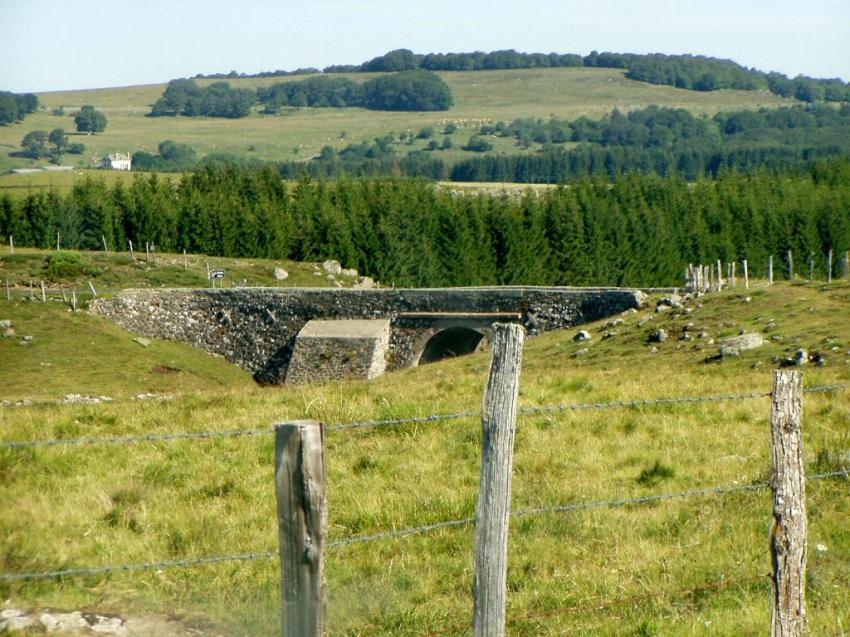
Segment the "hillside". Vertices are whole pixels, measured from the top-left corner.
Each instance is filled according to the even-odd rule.
[[[440,131],[451,121],[458,127],[451,135],[455,149],[438,152],[449,163],[469,154],[459,150],[483,124],[528,117],[573,119],[579,116],[598,117],[616,108],[627,112],[653,104],[687,109],[696,114],[713,114],[722,110],[752,109],[797,103],[794,99],[780,98],[765,91],[725,90],[698,92],[628,80],[623,69],[555,68],[437,73],[450,86],[455,105],[448,111],[432,113],[375,112],[357,108],[335,109],[320,108],[286,109],[276,116],[262,115],[256,110],[248,117],[239,120],[175,117],[147,118],[154,102],[162,95],[166,85],[157,85],[39,94],[40,109],[20,123],[0,127],[0,172],[12,167],[39,163],[10,157],[28,131],[64,128],[66,132],[74,131],[73,115],[82,105],[91,104],[109,118],[106,132],[98,135],[70,135],[71,141],[84,143],[87,151],[81,156],[65,155],[64,161],[80,167],[88,166],[92,155],[102,156],[114,152],[157,151],[158,143],[167,140],[188,144],[202,156],[221,152],[248,159],[281,161],[309,159],[328,145],[340,148],[353,142],[370,141],[389,133],[418,132],[429,125]],[[309,76],[228,79],[233,88],[253,88],[269,86],[284,81],[299,81]],[[361,82],[378,75],[366,73],[334,74]],[[496,144],[495,151],[519,152],[509,140]],[[408,150],[426,147],[426,139],[415,140]],[[216,80],[198,80],[200,86],[209,85]],[[64,115],[51,114],[61,106]]]
[[[757,575],[771,571],[766,542],[771,498],[763,491],[516,518],[511,522],[508,623],[512,635],[761,635],[768,624],[769,583]],[[338,382],[296,388],[258,388],[218,360],[176,344],[155,342],[147,349],[132,342],[133,336],[84,313],[71,314],[56,305],[0,299],[0,317],[35,339],[27,346],[0,338],[0,378],[51,365],[31,386],[13,385],[10,397],[56,398],[102,386],[119,399],[151,391],[171,393],[175,399],[153,403],[120,399],[107,404],[0,407],[3,441],[177,432],[252,430],[290,419],[317,418],[332,424],[478,409],[489,360],[486,353],[411,369],[368,382]],[[271,435],[196,441],[166,441],[0,451],[0,573],[276,551]],[[591,342],[573,342],[574,329],[527,340],[519,400],[523,407],[769,391],[774,363],[801,348],[822,355],[825,365],[804,367],[805,385],[850,384],[850,285],[757,283],[746,293],[740,286],[662,314],[647,309],[620,317],[622,324],[590,324]],[[515,447],[513,507],[517,509],[765,482],[769,466],[767,398],[561,411],[521,416]],[[329,432],[330,538],[335,540],[474,516],[480,450],[480,424],[470,419]],[[328,551],[329,635],[461,634],[471,617],[472,531],[467,525],[406,537],[333,548]],[[278,564],[265,558],[183,568],[166,568],[27,582],[0,582],[0,593],[12,608],[46,607],[130,616],[166,616],[203,634],[273,635],[278,629]],[[850,622],[848,492],[845,480],[813,480],[807,487],[810,534],[808,595],[811,634],[835,635]],[[846,390],[806,395],[804,427],[807,474],[847,469],[850,410]],[[718,347],[708,342],[742,331],[763,333],[768,343],[738,357],[707,363]],[[120,360],[128,371],[80,358],[91,342],[100,359]],[[647,336],[659,327],[669,332],[665,343],[650,344]],[[155,375],[157,365],[180,370]],[[685,333],[705,335],[681,341]]]

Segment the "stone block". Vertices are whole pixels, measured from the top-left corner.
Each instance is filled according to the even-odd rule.
[[[382,375],[386,369],[386,357],[389,346],[390,322],[385,320],[311,320],[298,332],[286,374],[286,384],[300,384],[311,382],[351,378],[370,379]]]

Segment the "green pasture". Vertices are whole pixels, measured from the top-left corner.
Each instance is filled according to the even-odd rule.
[[[479,409],[489,361],[487,352],[393,373],[375,380],[273,388],[255,387],[246,374],[184,345],[155,341],[146,349],[132,342],[134,336],[83,312],[72,314],[58,305],[2,298],[0,316],[35,338],[30,345],[0,338],[0,398],[59,398],[68,392],[111,394],[119,400],[103,405],[38,404],[27,407],[0,407],[0,440],[21,440],[263,428],[291,419],[314,418],[329,424]],[[771,570],[768,544],[771,510],[769,490],[756,492],[512,519],[508,575],[508,634],[523,637],[547,635],[763,635],[769,630],[769,581],[758,576]],[[20,572],[277,550],[272,435],[245,438],[0,451],[0,572]],[[655,315],[654,302],[616,327],[588,324],[593,340],[575,344],[572,329],[527,340],[519,401],[524,407],[770,390],[774,357],[785,357],[799,348],[822,353],[827,365],[802,368],[806,386],[850,382],[850,285],[781,284],[768,288],[761,281],[701,298],[689,314],[679,311]],[[769,398],[725,402],[557,412],[520,416],[515,448],[513,507],[518,509],[766,482],[769,474]],[[480,457],[480,423],[473,419],[327,433],[331,541],[474,516]],[[327,552],[329,636],[467,634],[471,614],[473,528],[463,526],[409,537],[335,548]],[[190,629],[216,635],[278,635],[279,571],[274,558],[27,582],[0,582],[0,594],[14,608],[84,609],[88,612],[168,616]],[[834,635],[850,627],[850,487],[840,477],[807,484],[810,543],[807,589],[810,635]],[[850,402],[847,391],[805,395],[805,459],[808,474],[846,469],[850,463]],[[689,322],[715,339],[747,330],[765,334],[765,346],[721,362],[705,362],[718,348],[707,339],[679,340]],[[150,389],[175,395],[169,402],[140,402],[125,399]],[[661,326],[671,335],[652,352],[647,335]]]
[[[695,113],[710,115],[722,110],[774,107],[791,102],[766,92],[732,91],[697,92],[627,80],[620,69],[565,68],[438,73],[452,89],[455,105],[450,111],[423,113],[370,111],[356,108],[337,109],[327,108],[286,109],[276,116],[260,115],[257,108],[248,118],[233,120],[217,118],[147,117],[151,107],[165,89],[165,84],[39,94],[41,110],[28,116],[24,122],[0,128],[0,172],[13,167],[37,165],[45,163],[7,156],[18,149],[21,140],[28,131],[64,128],[67,133],[74,133],[73,116],[80,106],[90,104],[108,116],[106,132],[97,135],[71,134],[71,141],[86,144],[84,155],[64,155],[63,162],[78,167],[90,166],[91,157],[116,152],[156,151],[159,143],[168,139],[191,145],[202,156],[216,152],[266,160],[307,160],[328,145],[340,149],[349,143],[373,139],[390,133],[415,132],[430,124],[439,132],[451,121],[459,127],[452,137],[456,150],[434,152],[450,161],[469,154],[457,151],[482,124],[528,117],[573,119],[582,115],[598,117],[616,108],[625,111],[655,105],[685,108]],[[304,76],[280,78],[240,79],[230,80],[232,87],[255,87],[304,78]],[[427,140],[417,140],[414,145],[401,147],[401,151],[426,147]],[[504,152],[524,152],[506,139]],[[349,74],[356,81],[365,81],[373,74]],[[52,110],[63,106],[65,115],[52,115]]]

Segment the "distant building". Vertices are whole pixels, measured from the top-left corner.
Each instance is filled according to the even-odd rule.
[[[110,155],[102,161],[102,167],[114,170],[122,170],[131,171],[131,157],[130,153],[116,153]]]

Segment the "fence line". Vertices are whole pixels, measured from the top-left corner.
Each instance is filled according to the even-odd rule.
[[[167,433],[104,437],[99,438],[87,437],[72,439],[57,439],[10,441],[0,441],[0,449],[19,449],[58,446],[74,446],[184,440],[249,437],[275,433],[273,427],[240,430]],[[738,394],[724,394],[709,396],[695,396],[588,403],[582,403],[519,408],[518,413],[525,415],[532,415],[572,411],[630,408],[659,405],[712,403],[769,397],[771,392],[750,392]],[[410,424],[424,424],[448,420],[459,420],[481,416],[481,411],[452,412],[425,416],[331,424],[325,426],[325,431],[340,431]],[[849,384],[833,384],[804,388],[804,393],[830,393],[850,389]]]
[[[278,551],[262,551],[249,553],[174,560],[157,561],[96,567],[82,567],[39,572],[13,573],[0,573],[0,581],[10,581],[48,579],[69,576],[91,575],[142,570],[189,567],[233,561],[249,561],[279,557]],[[675,493],[640,496],[633,498],[608,499],[510,511],[511,518],[574,512],[592,509],[611,508],[620,508],[633,505],[644,505],[673,500],[712,496],[722,496],[768,489],[769,483],[759,483],[751,485],[737,485],[690,490]],[[443,529],[471,525],[475,523],[474,517],[436,522],[426,525],[334,540],[326,544],[327,549],[338,549],[353,545],[420,535]],[[850,481],[850,468],[806,476],[806,482],[840,477]]]
[[[528,613],[524,615],[507,619],[506,624],[515,625],[521,622],[555,617],[567,615],[601,611],[615,607],[638,603],[664,597],[685,596],[704,592],[720,590],[772,577],[770,573],[762,573],[745,577],[731,579],[724,577],[721,581],[708,583],[697,587],[684,588],[672,591],[665,591],[619,598],[598,603],[567,607],[539,613]],[[435,637],[469,631],[470,625],[456,625],[452,627],[426,633],[423,637]]]

